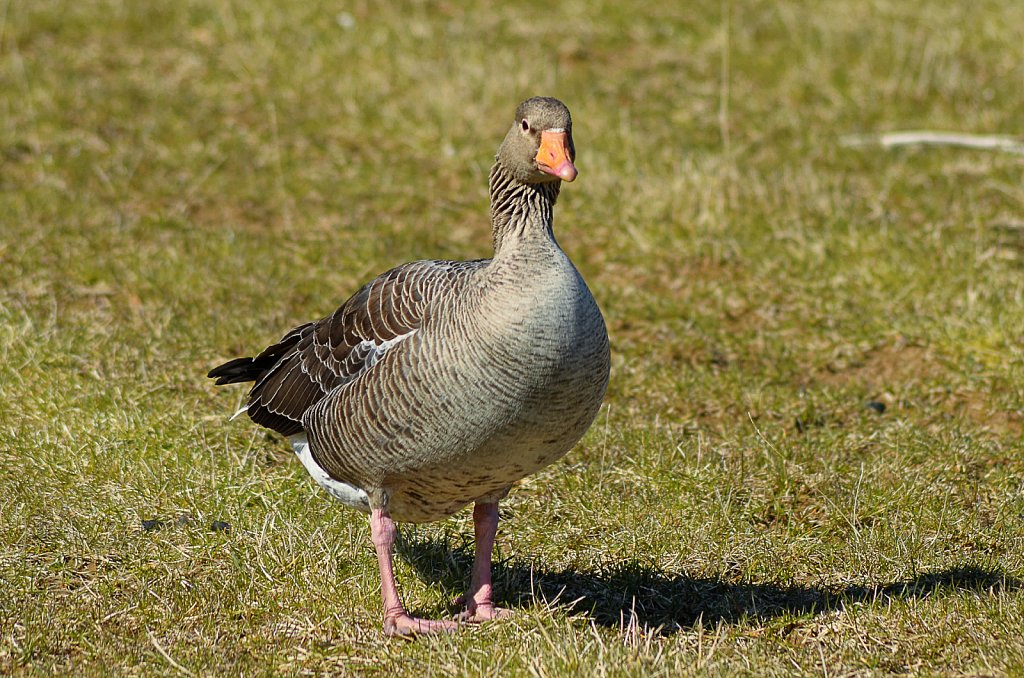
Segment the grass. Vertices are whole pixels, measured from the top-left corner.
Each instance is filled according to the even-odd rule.
[[[381,672],[660,675],[1019,674],[1024,671],[1024,459],[1024,196],[1021,157],[951,149],[850,149],[838,142],[847,133],[908,129],[1021,134],[1024,5],[1010,0],[897,2],[589,3],[341,5],[334,3],[7,0],[0,9],[0,673],[288,674]],[[383,639],[377,575],[365,517],[331,504],[276,437],[228,417],[243,397],[242,389],[214,389],[203,374],[220,360],[257,351],[293,324],[326,314],[370,276],[403,261],[428,257],[473,258],[488,254],[486,173],[516,102],[535,93],[559,96],[573,110],[581,178],[562,192],[555,229],[604,308],[613,344],[612,386],[598,422],[566,460],[525,481],[504,504],[495,582],[513,620],[407,644]],[[397,573],[412,610],[439,617],[467,582],[472,530],[465,512],[443,523],[404,529]]]

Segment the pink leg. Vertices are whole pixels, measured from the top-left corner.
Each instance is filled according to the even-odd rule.
[[[412,617],[406,612],[399,596],[394,574],[392,554],[396,531],[395,523],[385,510],[373,509],[371,516],[371,531],[380,570],[382,595],[385,611],[384,630],[387,635],[401,635],[430,634],[455,630],[459,623],[452,621],[431,621]]]
[[[476,503],[474,510],[475,554],[470,587],[468,592],[457,601],[465,607],[459,618],[470,622],[480,622],[505,617],[511,614],[506,610],[495,607],[493,603],[493,589],[491,573],[492,556],[499,516],[497,503]]]

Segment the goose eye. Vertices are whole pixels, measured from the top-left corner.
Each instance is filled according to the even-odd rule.
[[[527,119],[524,118],[521,122],[521,127],[524,133],[525,132],[529,132],[530,130],[530,125]]]

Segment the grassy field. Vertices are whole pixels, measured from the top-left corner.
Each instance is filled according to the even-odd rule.
[[[501,4],[288,2],[211,0],[0,0],[0,673],[272,674],[419,671],[442,675],[906,674],[1024,674],[1024,189],[1022,156],[947,148],[886,150],[842,146],[844,134],[907,128],[1024,135],[1024,4],[1016,0],[650,3],[579,2]],[[244,390],[212,387],[204,373],[222,360],[258,350],[294,324],[326,314],[370,276],[409,259],[488,256],[487,171],[517,102],[533,94],[557,95],[573,110],[580,179],[563,190],[554,226],[605,311],[613,347],[612,386],[596,425],[565,460],[524,482],[503,504],[495,573],[499,599],[516,612],[511,620],[410,643],[383,638],[377,573],[366,518],[328,501],[277,437],[230,416]],[[416,614],[441,617],[468,580],[472,527],[467,511],[443,523],[404,528],[397,571],[405,600]]]

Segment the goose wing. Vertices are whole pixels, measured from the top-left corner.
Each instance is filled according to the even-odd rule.
[[[247,366],[250,371],[260,370],[248,398],[247,415],[257,423],[286,435],[294,435],[304,430],[301,423],[304,413],[335,388],[359,378],[387,355],[390,349],[417,331],[438,298],[453,291],[456,280],[486,264],[486,260],[462,262],[438,261],[420,261],[402,265],[379,276],[364,286],[333,313],[323,319],[293,328],[277,343],[269,347],[254,358],[233,361],[210,373],[212,377],[221,377],[219,383],[228,383],[232,380],[228,370],[222,370],[241,361],[250,361]]]

